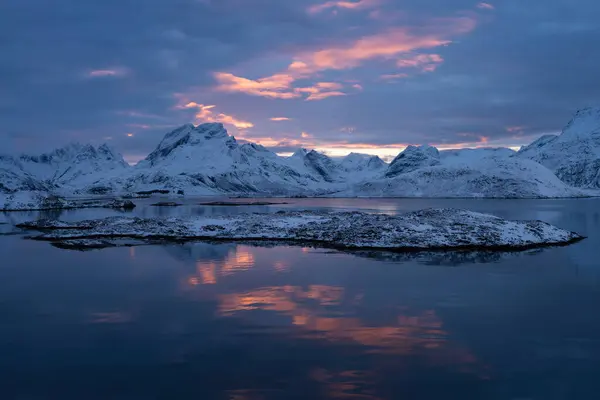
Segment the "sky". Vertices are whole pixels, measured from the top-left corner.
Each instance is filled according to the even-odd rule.
[[[185,123],[222,122],[238,140],[258,142],[283,155],[300,147],[315,148],[335,155],[361,151],[389,158],[409,144],[429,144],[444,148],[524,145],[543,134],[559,132],[579,107],[600,105],[598,70],[600,63],[600,1],[590,0],[551,0],[539,1],[505,0],[309,0],[0,0],[0,152],[40,153],[73,141],[96,144],[107,143],[133,162],[146,156],[168,131]]]

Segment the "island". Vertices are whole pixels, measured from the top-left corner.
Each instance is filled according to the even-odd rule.
[[[29,236],[30,239],[62,243],[63,247],[75,244],[84,248],[88,239],[93,247],[109,247],[125,239],[155,243],[173,241],[177,242],[206,240],[213,241],[264,241],[294,244],[305,244],[342,249],[366,249],[405,252],[440,250],[521,250],[541,247],[565,245],[582,240],[584,236],[554,226],[542,221],[512,221],[485,214],[470,211],[446,208],[420,210],[399,215],[376,214],[359,212],[289,211],[246,214],[231,216],[196,216],[183,219],[175,218],[144,218],[119,216],[76,222],[68,222],[52,220],[37,220],[16,225],[21,229],[39,231],[37,235]]]

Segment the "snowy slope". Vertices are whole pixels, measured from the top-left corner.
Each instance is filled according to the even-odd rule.
[[[478,162],[491,157],[500,158],[505,158],[513,156],[516,152],[508,148],[478,148],[472,149],[466,148],[468,149],[462,149],[444,150],[439,152],[440,160],[444,165],[469,164],[476,162]]]
[[[358,184],[348,190],[335,194],[339,196],[398,197],[438,197],[513,198],[548,198],[585,196],[582,191],[568,186],[557,178],[551,171],[539,164],[532,161],[503,156],[482,156],[482,152],[459,156],[454,155],[434,157],[433,150],[427,150],[427,157],[422,157],[423,152],[417,157],[403,158],[402,169],[410,172],[399,173],[395,172],[391,178],[387,173],[386,178]],[[404,161],[410,159],[416,160],[416,164],[411,164]],[[418,167],[418,163],[425,163],[424,167]]]
[[[540,163],[550,169],[563,181],[573,186],[585,188],[600,188],[600,108],[585,108],[576,112],[572,119],[563,130],[560,135],[545,135],[519,151],[517,157],[524,159],[529,159]]]

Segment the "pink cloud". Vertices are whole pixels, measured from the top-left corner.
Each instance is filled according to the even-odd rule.
[[[307,10],[309,14],[316,14],[320,13],[329,9],[341,9],[356,10],[372,8],[381,4],[381,0],[367,0],[349,1],[342,0],[338,1],[328,1],[324,3],[311,6]]]
[[[212,110],[217,106],[213,105],[203,105],[192,101],[185,104],[179,105],[176,108],[183,109],[196,109],[197,111],[195,117],[198,122],[218,122],[234,126],[238,129],[246,129],[251,128],[255,125],[250,122],[244,121],[227,114],[221,113],[216,113]]]
[[[399,59],[396,64],[400,68],[417,68],[424,72],[432,72],[436,70],[439,65],[443,63],[444,59],[440,55],[436,54],[420,54],[413,56]]]
[[[91,78],[95,78],[118,77],[122,77],[128,75],[129,71],[127,68],[121,67],[115,67],[117,68],[100,69],[94,70],[90,70],[86,73],[86,77]]]
[[[272,121],[278,122],[285,121],[289,121],[292,119],[285,117],[274,117],[269,119]]]
[[[238,92],[264,97],[284,99],[288,99],[300,97],[300,94],[290,90],[292,83],[296,80],[293,76],[285,74],[277,74],[256,80],[239,77],[229,73],[216,72],[214,75],[219,84],[216,88],[217,91],[233,93]]]
[[[481,9],[494,10],[495,8],[492,4],[484,2],[481,2],[477,4],[477,8]]]
[[[414,51],[434,48],[452,43],[449,37],[469,32],[476,27],[476,21],[469,17],[459,17],[457,18],[439,18],[431,21],[429,25],[422,27],[417,30],[401,27],[392,28],[380,33],[360,38],[341,45],[337,45],[315,51],[308,51],[296,55],[285,71],[254,80],[219,71],[213,75],[218,83],[215,89],[222,92],[235,93],[244,93],[252,95],[278,99],[295,99],[308,95],[305,100],[321,100],[329,97],[346,95],[343,84],[331,82],[319,82],[312,86],[298,87],[294,85],[300,79],[305,80],[328,70],[343,70],[355,68],[370,60],[393,60],[402,68],[412,67],[427,72],[434,71],[443,61],[442,57],[436,54],[411,55]],[[352,85],[354,89],[362,90],[358,86]]]
[[[330,92],[322,92],[314,93],[310,95],[306,98],[306,101],[311,101],[322,100],[331,97],[341,96],[345,96],[346,94],[347,93],[337,91],[334,91]]]
[[[215,88],[218,91],[232,93],[243,93],[256,96],[281,99],[289,99],[300,98],[307,95],[306,100],[321,100],[328,97],[346,95],[341,90],[344,85],[333,82],[319,82],[311,86],[294,88],[292,85],[297,78],[290,74],[282,73],[256,80],[252,80],[227,73],[216,73],[215,77],[220,84]],[[301,74],[296,76],[300,78]]]
[[[346,46],[335,47],[300,56],[306,66],[303,72],[307,73],[321,71],[330,69],[339,70],[355,68],[366,61],[374,59],[393,59],[401,54],[410,52],[419,49],[433,48],[448,44],[451,41],[434,34],[419,36],[411,33],[405,28],[394,28],[384,33],[362,38]]]

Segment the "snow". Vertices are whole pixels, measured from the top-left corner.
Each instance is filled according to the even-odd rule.
[[[585,108],[577,111],[560,135],[547,135],[543,136],[528,146],[523,147],[518,153],[516,157],[535,161],[547,167],[566,183],[576,187],[596,189],[600,188],[600,108]]]
[[[509,221],[490,215],[455,209],[428,209],[395,216],[354,212],[280,211],[276,213],[250,214],[235,216],[206,217],[196,216],[184,219],[150,219],[117,217],[68,223],[60,221],[39,220],[17,225],[23,229],[38,230],[43,232],[32,239],[58,242],[89,239],[94,239],[94,246],[100,240],[129,239],[182,241],[187,240],[262,240],[292,242],[309,242],[324,246],[355,249],[382,249],[398,251],[440,250],[445,249],[521,249],[570,243],[582,239],[578,234],[561,229],[541,221]]]
[[[468,148],[464,149],[443,150],[439,152],[440,161],[445,165],[468,165],[476,162],[480,162],[490,158],[507,158],[514,155],[516,151],[506,148],[477,148],[473,149]]]

